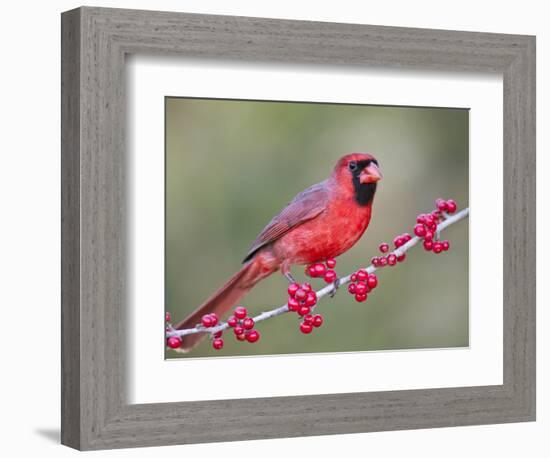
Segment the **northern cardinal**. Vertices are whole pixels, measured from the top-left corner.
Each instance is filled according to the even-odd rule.
[[[336,257],[350,249],[360,238],[368,226],[371,218],[372,205],[378,181],[382,178],[377,161],[370,153],[352,153],[339,159],[329,178],[308,188],[299,194],[276,216],[267,225],[261,232],[252,245],[243,261],[243,266],[217,291],[185,319],[176,325],[176,329],[192,328],[199,323],[204,314],[215,313],[221,317],[260,281],[278,270],[290,281],[295,282],[289,270],[292,265],[307,265]],[[205,334],[192,334],[183,337],[180,350],[189,351],[203,338]]]

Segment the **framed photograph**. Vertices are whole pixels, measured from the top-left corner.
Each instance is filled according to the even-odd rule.
[[[468,219],[469,177],[468,169],[469,109],[460,108],[380,106],[351,104],[177,98],[166,97],[165,216],[165,305],[169,320],[167,359],[177,358],[366,351],[397,349],[469,347]],[[435,220],[430,227],[416,221],[415,207],[435,210],[433,188],[453,194],[448,215],[462,217],[451,232],[453,240],[435,240]],[[429,253],[455,252],[454,256],[441,256],[441,270],[432,256],[403,250],[412,248],[414,230],[420,234]],[[382,272],[412,259],[416,268],[396,268],[388,278]],[[370,143],[377,152],[343,154]],[[279,306],[285,302],[293,314],[278,315]],[[376,295],[379,280],[384,282],[384,293]],[[209,187],[199,169],[213,178]],[[328,290],[338,277],[338,293]],[[402,171],[390,177],[385,169]],[[445,217],[436,213],[432,216],[442,223]],[[236,316],[223,328],[226,317]],[[403,300],[401,286],[409,291]],[[404,286],[417,284],[422,291]],[[344,279],[353,272],[355,281]]]
[[[84,450],[528,421],[535,420],[535,37],[527,36],[82,7],[62,14],[62,444]]]

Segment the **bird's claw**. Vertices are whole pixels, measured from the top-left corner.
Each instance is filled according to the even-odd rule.
[[[336,292],[340,285],[340,279],[338,278],[332,283],[333,288],[330,294],[330,297],[333,298],[336,293]]]
[[[285,278],[292,284],[297,282],[296,281],[293,276],[292,276],[290,272],[288,272],[284,274]]]

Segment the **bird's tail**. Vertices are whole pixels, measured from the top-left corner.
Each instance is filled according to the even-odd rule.
[[[230,278],[227,282],[186,318],[174,326],[175,329],[185,329],[192,328],[197,325],[205,314],[214,313],[221,317],[225,314],[243,297],[252,289],[257,282],[274,272],[277,268],[272,268],[266,269],[261,260],[261,256],[257,256],[248,262],[244,264],[240,270]],[[205,337],[206,333],[198,333],[183,336],[181,345],[177,350],[183,352],[188,352],[193,348]]]

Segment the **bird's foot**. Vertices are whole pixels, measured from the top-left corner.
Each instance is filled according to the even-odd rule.
[[[330,294],[330,297],[333,298],[336,293],[336,292],[340,285],[340,279],[338,278],[332,283],[333,288]]]

